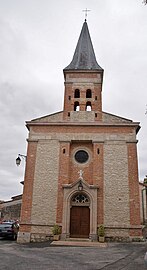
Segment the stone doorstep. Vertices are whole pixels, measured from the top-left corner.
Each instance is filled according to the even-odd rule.
[[[64,241],[68,241],[72,242],[71,241],[77,242],[81,241],[79,242],[91,242],[91,239],[87,238],[70,238],[72,237],[68,238]],[[62,239],[61,238],[61,240],[62,240]]]
[[[70,241],[71,240],[65,241],[60,240],[58,241],[54,241],[50,244],[53,246],[55,245],[56,246],[70,246],[85,247],[100,247],[104,248],[108,246],[108,244],[106,243],[93,242],[85,241],[72,241],[74,240]]]

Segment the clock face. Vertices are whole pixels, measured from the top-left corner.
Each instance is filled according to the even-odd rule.
[[[88,153],[84,150],[80,150],[76,152],[75,155],[75,160],[79,163],[84,163],[88,161],[89,157]]]

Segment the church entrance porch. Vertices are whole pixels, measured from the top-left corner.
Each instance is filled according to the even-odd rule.
[[[88,206],[74,206],[71,208],[70,221],[70,237],[75,238],[89,238],[90,228],[90,210]]]
[[[83,180],[79,179],[75,183],[69,184],[64,184],[63,187],[63,192],[64,196],[63,203],[63,209],[62,230],[61,240],[66,240],[70,238],[88,238],[92,241],[98,240],[97,239],[97,195],[98,187],[93,185],[90,185]],[[78,189],[80,183],[82,183],[82,191],[79,191]]]

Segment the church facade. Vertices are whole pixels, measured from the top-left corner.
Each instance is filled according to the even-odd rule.
[[[63,71],[65,80],[64,107],[62,111],[27,122],[27,127],[29,131],[27,156],[21,214],[21,221],[18,242],[25,242],[45,240],[51,234],[54,224],[58,224],[62,228],[61,238],[65,240],[72,238],[90,238],[92,241],[97,240],[97,230],[100,224],[104,224],[105,230],[106,238],[113,239],[123,238],[124,239],[140,238],[142,235],[142,230],[140,218],[140,205],[138,176],[137,145],[136,135],[139,130],[139,123],[107,113],[102,111],[102,94],[103,70],[97,62],[94,51],[86,20],[85,19],[72,61]]]

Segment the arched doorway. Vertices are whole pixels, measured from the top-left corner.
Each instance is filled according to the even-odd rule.
[[[77,180],[75,183],[69,184],[64,184],[63,187],[63,192],[64,196],[63,203],[63,208],[62,227],[62,231],[61,240],[65,240],[71,237],[71,221],[72,207],[80,207],[84,209],[83,207],[88,207],[89,209],[90,214],[90,218],[86,218],[86,222],[88,219],[90,222],[90,232],[88,237],[88,233],[83,237],[87,238],[87,237],[92,240],[97,240],[97,206],[98,190],[98,186],[94,185],[90,185],[86,182],[85,181],[80,179],[81,180]],[[75,197],[78,195],[81,194],[85,195],[86,201],[78,201],[78,198]],[[80,193],[79,191],[79,183],[82,182],[83,188],[83,189]],[[78,235],[77,238],[79,237]]]
[[[71,199],[70,221],[70,237],[77,238],[89,238],[90,230],[90,201],[88,196],[84,193],[76,193]]]

